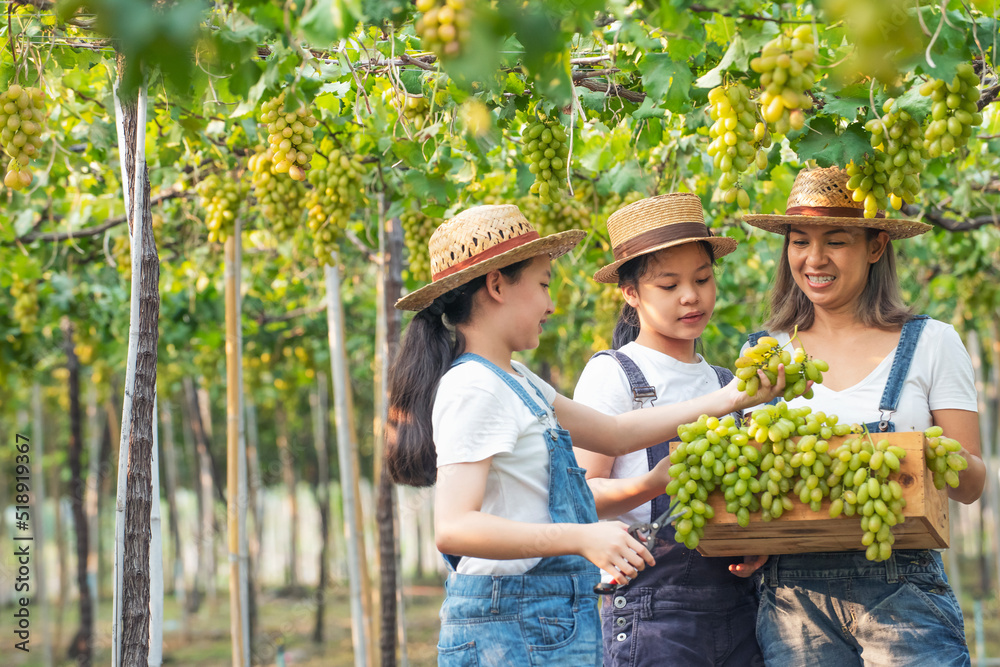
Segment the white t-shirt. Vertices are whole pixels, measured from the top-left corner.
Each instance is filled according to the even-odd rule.
[[[442,378],[437,389],[432,415],[433,433],[438,466],[479,461],[492,457],[481,512],[524,523],[551,523],[549,508],[549,453],[544,437],[545,430],[556,423],[548,404],[544,406],[529,381],[540,390],[549,404],[556,398],[556,391],[521,364],[512,361],[513,368],[521,375],[509,374],[549,416],[544,424],[536,418],[514,391],[490,369],[473,360],[450,369]],[[536,565],[541,559],[496,560],[462,557],[457,570],[461,574],[506,575],[523,574]]]
[[[951,325],[933,319],[927,320],[914,351],[912,363],[904,382],[896,411],[888,419],[894,423],[896,432],[923,431],[932,425],[931,410],[958,409],[976,412],[978,408],[973,368],[969,355],[957,333]],[[788,403],[790,407],[807,406],[814,410],[837,415],[840,422],[861,424],[880,421],[879,407],[896,351],[895,347],[868,376],[855,385],[838,392],[819,384],[813,384],[814,398],[809,400],[799,397]],[[782,344],[788,343],[789,336],[786,332],[772,336]]]
[[[643,406],[668,405],[693,399],[720,388],[719,379],[714,369],[699,355],[697,363],[686,363],[632,341],[619,350],[632,359],[656,391],[657,398],[652,402],[646,401]],[[607,414],[615,415],[634,410],[633,394],[624,370],[612,356],[603,355],[589,361],[582,373],[575,390],[574,400]],[[618,479],[635,477],[649,472],[648,456],[645,449],[614,458],[610,478]],[[652,521],[650,501],[619,517],[621,521],[630,524],[636,521]]]

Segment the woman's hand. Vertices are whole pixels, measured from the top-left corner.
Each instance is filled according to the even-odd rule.
[[[612,576],[615,582],[622,585],[629,583],[647,565],[655,565],[655,561],[648,549],[628,533],[626,524],[616,521],[576,525],[576,548],[573,552],[580,555]]]
[[[729,565],[729,571],[733,574],[742,578],[748,578],[764,564],[767,560],[768,556],[764,555],[744,556],[744,562]]]

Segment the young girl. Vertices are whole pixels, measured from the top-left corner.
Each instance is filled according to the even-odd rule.
[[[511,358],[513,352],[536,348],[542,326],[554,309],[549,295],[550,261],[574,247],[584,232],[571,231],[540,238],[514,205],[470,208],[438,228],[428,242],[433,282],[398,301],[397,308],[419,311],[410,325],[389,378],[390,415],[386,465],[395,482],[421,486],[435,484],[435,540],[449,567],[438,648],[440,665],[600,665],[601,656],[595,587],[601,568],[619,583],[626,583],[654,561],[646,548],[628,534],[623,523],[598,523],[593,498],[573,454],[570,433],[578,447],[616,456],[660,441],[703,413],[723,414],[775,396],[783,389],[784,376],[750,400],[734,384],[681,404],[610,417],[558,395],[553,388]]]
[[[949,490],[950,498],[968,504],[978,499],[985,483],[972,361],[951,325],[913,314],[900,295],[891,240],[913,237],[931,228],[916,221],[864,217],[863,207],[850,198],[844,170],[835,167],[800,171],[795,180],[783,215],[747,215],[747,223],[786,236],[771,296],[771,317],[766,326],[783,345],[793,328],[808,353],[829,362],[830,370],[810,401],[798,397],[789,404],[837,415],[842,423],[866,424],[871,432],[922,431],[935,424],[963,444],[968,468],[960,473],[960,486]],[[971,664],[960,606],[945,576],[939,551],[899,549],[883,562],[868,562],[863,551],[772,556],[761,571],[758,639],[768,665],[897,665],[939,667]]]
[[[694,349],[713,312],[716,296],[713,268],[716,259],[732,252],[738,244],[734,239],[712,236],[705,224],[700,200],[695,194],[677,193],[644,199],[615,212],[607,224],[616,261],[595,273],[595,281],[618,283],[625,300],[613,340],[614,350],[598,353],[588,363],[577,385],[573,399],[611,415],[646,412],[652,405],[668,405],[698,398],[727,385],[733,377],[729,370],[709,365]],[[657,564],[645,570],[601,609],[605,666],[659,665],[667,655],[671,664],[698,666],[763,664],[754,634],[756,601],[751,581],[739,577],[754,570],[735,558],[706,558],[674,541],[673,525],[662,528],[654,544],[648,544]],[[615,517],[626,523],[655,520],[671,502],[666,493],[669,444],[664,442],[646,450],[618,456],[575,450],[581,466],[585,468],[600,518]]]

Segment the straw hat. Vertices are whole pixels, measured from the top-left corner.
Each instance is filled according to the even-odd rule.
[[[618,283],[618,267],[633,258],[669,247],[696,241],[705,241],[711,244],[716,258],[731,253],[737,246],[737,241],[731,238],[713,236],[705,223],[700,198],[693,193],[671,193],[643,199],[617,210],[608,218],[607,225],[615,261],[597,271],[594,276],[595,281],[606,283]]]
[[[846,171],[835,166],[801,171],[796,177],[787,201],[785,215],[747,214],[743,219],[750,225],[779,234],[786,234],[790,224],[832,225],[830,226],[872,228],[886,231],[892,240],[916,236],[931,229],[930,225],[913,220],[899,219],[886,219],[883,211],[878,211],[876,218],[865,218],[863,203],[854,201],[846,185],[849,177]]]
[[[571,250],[587,234],[580,230],[572,230],[541,237],[515,205],[487,205],[467,209],[438,227],[428,240],[432,282],[400,299],[394,304],[397,309],[418,311],[427,307],[438,297],[478,277],[526,259],[546,254],[555,259]]]

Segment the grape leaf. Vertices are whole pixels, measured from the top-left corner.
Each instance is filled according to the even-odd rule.
[[[836,125],[828,116],[816,116],[808,122],[807,129],[794,148],[802,161],[814,159],[821,168],[836,165],[843,167],[851,161],[860,159],[865,153],[871,150],[868,134],[860,123],[851,123],[843,132],[838,134]]]
[[[648,53],[639,61],[638,66],[642,75],[643,87],[649,96],[662,100],[666,109],[677,112],[683,111],[689,96],[689,89],[693,79],[693,75],[686,64],[674,62],[666,53]]]

